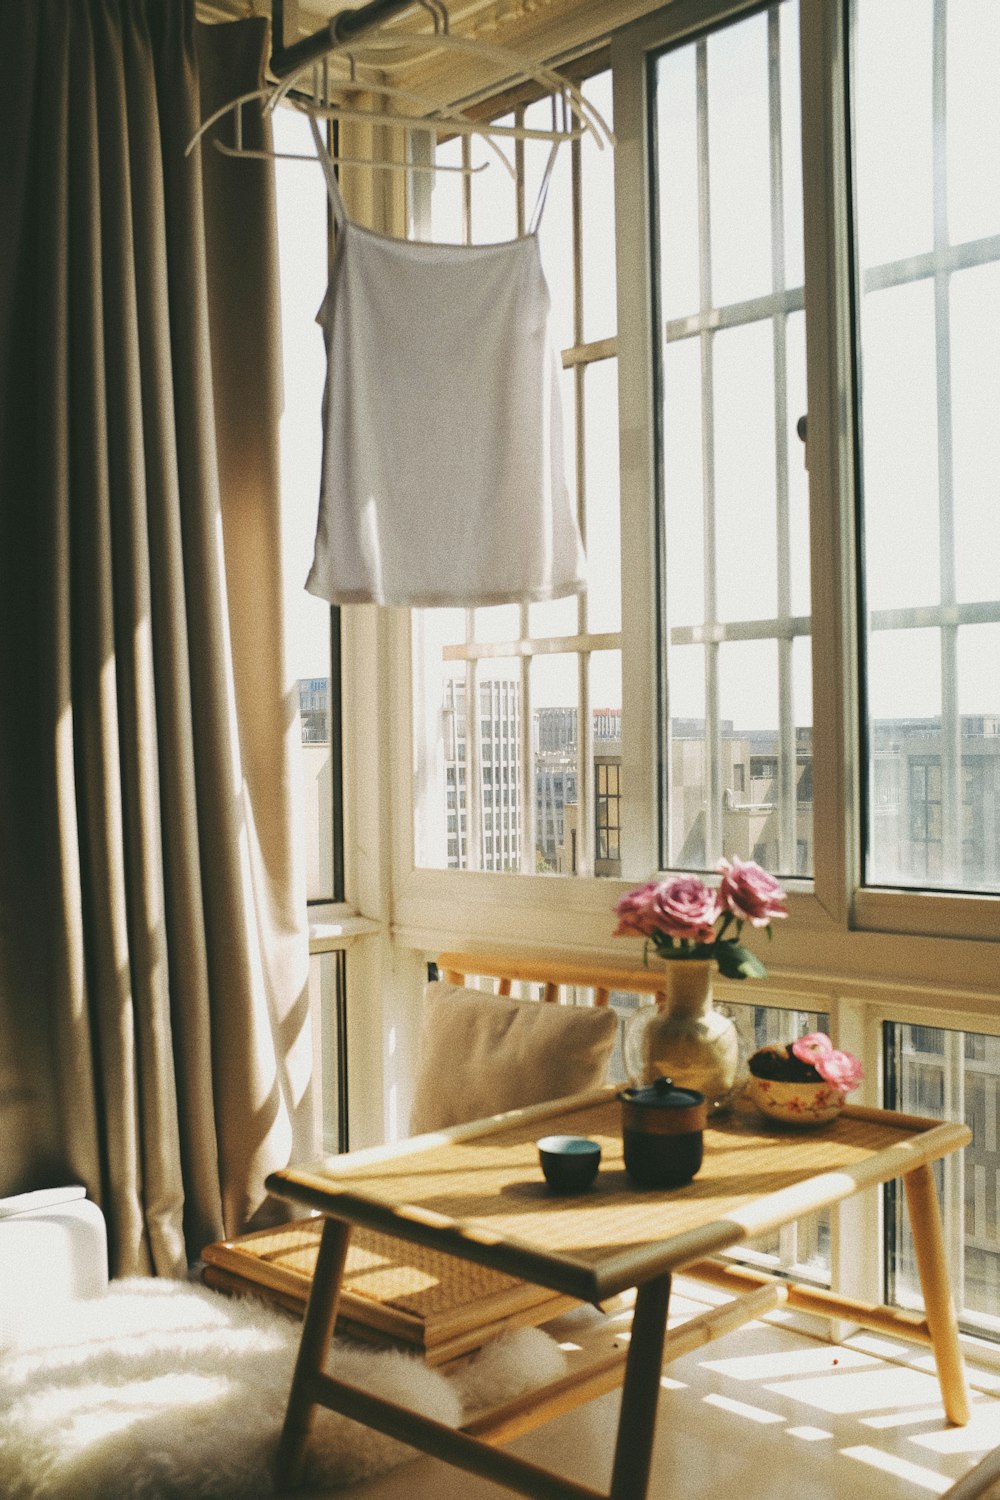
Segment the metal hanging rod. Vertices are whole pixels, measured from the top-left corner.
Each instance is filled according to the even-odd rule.
[[[413,0],[373,0],[355,9],[342,11],[317,32],[285,46],[285,0],[272,0],[272,50],[269,69],[276,78],[281,78],[324,55],[335,45],[342,44],[391,17],[412,8]],[[289,10],[292,14],[297,8],[297,0],[291,0]]]

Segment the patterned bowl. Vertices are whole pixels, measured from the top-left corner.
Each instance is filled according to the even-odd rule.
[[[762,1078],[750,1075],[747,1087],[748,1096],[765,1115],[785,1123],[803,1126],[821,1125],[838,1117],[847,1095],[824,1081],[790,1081]]]

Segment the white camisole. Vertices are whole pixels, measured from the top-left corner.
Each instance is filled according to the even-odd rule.
[[[467,606],[553,599],[584,587],[584,555],[577,520],[566,486],[557,357],[549,335],[550,302],[539,253],[536,223],[525,237],[493,245],[459,246],[397,240],[370,231],[349,221],[319,131],[310,121],[327,178],[337,229],[337,245],[328,293],[318,315],[327,346],[322,480],[314,559],[305,588],[330,602],[412,606]]]

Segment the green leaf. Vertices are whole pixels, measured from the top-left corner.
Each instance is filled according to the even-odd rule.
[[[723,942],[716,945],[716,955],[720,972],[725,977],[734,979],[755,978],[766,978],[767,970],[757,957],[747,949],[734,942]]]

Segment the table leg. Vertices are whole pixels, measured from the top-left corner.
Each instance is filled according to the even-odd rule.
[[[294,1485],[301,1479],[305,1450],[312,1424],[316,1404],[309,1389],[312,1377],[323,1370],[333,1331],[351,1230],[350,1224],[327,1217],[324,1225],[284,1422],[274,1461],[274,1473],[278,1485]]]
[[[926,1315],[946,1415],[955,1425],[964,1425],[969,1421],[970,1411],[963,1359],[958,1336],[958,1326],[950,1282],[937,1195],[931,1165],[923,1163],[904,1176],[909,1216]]]
[[[648,1484],[660,1386],[662,1360],[671,1283],[670,1273],[666,1273],[641,1286],[637,1292],[622,1394],[609,1500],[644,1500]]]

